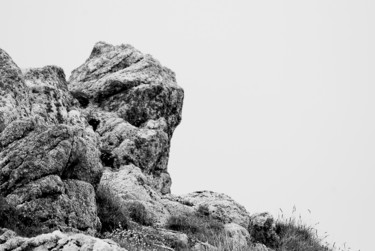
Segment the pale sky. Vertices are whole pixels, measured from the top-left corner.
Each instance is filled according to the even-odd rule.
[[[346,245],[355,250],[372,251],[375,220],[375,185],[374,181],[375,151],[375,0],[325,0],[303,1],[299,0],[229,1],[210,0],[166,1],[49,1],[2,1],[0,3],[0,48],[5,49],[21,68],[38,67],[52,64],[61,66],[67,75],[86,60],[97,40],[114,44],[129,43],[145,53],[151,54],[163,64],[176,72],[178,84],[185,89],[185,98],[182,122],[175,132],[172,142],[169,167],[173,182],[172,193],[179,194],[200,190],[211,190],[226,193],[245,206],[251,213],[268,211],[277,216],[279,208],[290,213],[294,205],[305,221],[312,224],[319,222],[318,229],[321,234],[328,232],[328,241]]]

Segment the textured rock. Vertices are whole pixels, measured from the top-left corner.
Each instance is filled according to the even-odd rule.
[[[68,90],[68,85],[66,81],[64,72],[61,68],[54,66],[46,66],[46,67],[34,69],[28,69],[23,72],[26,85],[29,87],[30,91],[31,113],[35,116],[40,116],[46,123],[53,124],[61,124],[66,122],[68,115],[68,109],[76,102]]]
[[[105,165],[116,169],[123,165],[133,164],[140,168],[144,174],[150,177],[150,183],[155,190],[163,194],[170,193],[171,180],[167,168],[168,156],[170,144],[170,138],[163,130],[163,126],[162,119],[155,121],[150,121],[142,128],[138,128],[118,117],[112,113],[100,112],[95,113],[91,113],[98,121],[102,121],[96,131],[100,136],[102,156],[102,160]]]
[[[193,205],[197,210],[199,206],[203,206],[207,207],[211,216],[225,223],[235,223],[243,227],[247,228],[249,223],[249,214],[244,207],[236,202],[228,196],[224,194],[217,193],[210,191],[198,191],[180,197],[185,201],[185,203]]]
[[[63,71],[59,67],[51,66],[21,71],[5,51],[0,51],[0,138],[0,194],[23,214],[30,216],[38,215],[35,220],[49,226],[71,226],[81,229],[94,228],[100,225],[97,219],[94,193],[102,174],[102,164],[114,170],[131,165],[135,171],[126,180],[126,185],[118,185],[125,190],[118,193],[138,194],[136,199],[150,205],[150,211],[154,210],[156,215],[169,215],[166,207],[159,203],[161,195],[170,193],[171,179],[167,170],[170,142],[174,130],[181,120],[183,91],[176,83],[175,74],[149,55],[145,55],[128,45],[113,46],[99,41],[95,46],[88,60],[81,66],[72,72],[68,85]]]
[[[97,105],[104,110],[116,112],[119,116],[133,125],[138,127],[150,120],[156,120],[160,118],[165,118],[168,125],[168,132],[172,132],[181,120],[181,113],[183,97],[183,90],[177,86],[174,73],[170,70],[160,65],[160,63],[149,55],[145,55],[140,52],[129,45],[112,46],[103,42],[99,42],[95,46],[90,56],[84,64],[72,72],[69,88],[75,96],[87,98],[89,103]]]
[[[80,230],[92,233],[102,225],[97,216],[96,189],[108,189],[109,196],[115,196],[124,209],[139,202],[143,205],[154,226],[164,227],[170,216],[192,215],[203,207],[208,209],[208,215],[226,224],[225,230],[231,240],[239,247],[245,247],[250,235],[246,230],[249,224],[249,215],[245,208],[226,195],[207,191],[197,192],[181,196],[171,195],[171,179],[167,168],[172,135],[181,120],[184,92],[176,83],[175,74],[149,55],[143,54],[129,45],[113,46],[100,41],[94,47],[87,61],[72,72],[68,82],[62,69],[55,66],[49,66],[21,71],[5,51],[0,51],[0,195],[23,217],[40,225],[43,229]],[[79,234],[55,232],[31,238],[20,237],[10,231],[0,230],[0,250],[122,250],[114,243]],[[211,250],[216,248],[207,244],[192,240],[184,234],[152,227],[143,229],[147,234],[188,246],[193,250]]]
[[[141,226],[138,226],[134,229],[126,230],[122,230],[118,229],[106,235],[106,238],[110,238],[120,243],[126,243],[126,248],[130,250],[189,250],[190,244],[193,244],[191,239],[186,234],[161,228]]]
[[[106,169],[103,174],[99,189],[109,189],[110,193],[115,195],[122,204],[126,206],[135,202],[139,202],[143,204],[149,216],[155,225],[163,226],[171,215],[177,215],[192,212],[194,211],[192,207],[185,205],[174,199],[173,195],[164,196],[156,192],[150,185],[150,179],[142,173],[141,169],[133,165],[128,165],[124,166],[121,166],[119,170],[115,172]]]
[[[247,230],[247,229],[235,223],[229,223],[224,225],[224,229],[231,242],[234,244],[234,249],[236,249],[243,250],[247,248],[250,243],[250,235]]]
[[[59,251],[57,250],[72,251],[89,251],[87,250],[96,251],[126,251],[126,249],[120,247],[114,242],[110,240],[105,240],[92,237],[87,235],[76,233],[63,233],[59,231],[55,231],[51,233],[39,235],[40,236],[29,238],[19,237],[13,232],[9,230],[5,229],[0,229],[0,251],[8,251],[12,250],[16,251],[29,250],[36,250],[40,251],[44,250]]]
[[[107,188],[121,200],[124,205],[137,201],[142,203],[155,224],[159,226],[164,226],[170,216],[174,216],[192,214],[198,211],[200,206],[206,206],[209,210],[210,216],[224,223],[235,223],[247,229],[249,222],[249,214],[244,207],[240,205],[233,200],[229,196],[208,191],[199,192],[195,192],[187,195],[179,196],[169,194],[163,195],[156,193],[151,184],[153,180],[146,176],[139,167],[132,165],[122,166],[115,172],[108,169],[104,171],[100,185]]]
[[[102,161],[108,166],[117,168],[122,165],[133,164],[141,168],[144,173],[153,179],[151,184],[154,189],[162,194],[170,193],[171,180],[167,170],[170,142],[174,129],[180,123],[183,99],[183,91],[176,83],[174,73],[149,55],[145,55],[128,45],[113,46],[99,41],[95,46],[90,56],[83,65],[73,71],[69,81],[69,90],[79,101],[88,121],[99,134],[102,145]]]
[[[274,251],[273,249],[269,248],[263,244],[257,243],[255,244],[254,244],[251,250],[252,251]]]
[[[29,104],[29,91],[24,81],[21,70],[18,67],[4,50],[0,49],[0,132],[4,130],[7,125],[13,121],[29,115],[30,111]]]
[[[50,226],[66,225],[75,227],[79,229],[96,228],[99,224],[96,215],[96,210],[94,186],[98,184],[102,173],[98,151],[86,137],[85,132],[76,128],[63,125],[58,125],[41,132],[37,130],[30,132],[27,136],[8,145],[3,150],[0,154],[0,193],[6,197],[7,201],[18,209],[22,214],[27,215],[34,220]]]
[[[42,227],[53,228],[60,226],[70,226],[80,229],[94,229],[101,225],[96,214],[95,189],[99,182],[102,174],[98,137],[74,106],[79,104],[68,91],[64,73],[59,67],[49,66],[37,69],[29,69],[22,72],[6,53],[0,49],[0,195],[5,197],[8,203],[15,207],[19,214]]]
[[[214,246],[209,244],[210,243],[196,242],[194,246],[192,247],[191,248],[192,251],[216,251],[220,250],[218,248]]]

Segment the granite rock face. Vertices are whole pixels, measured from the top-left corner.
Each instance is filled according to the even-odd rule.
[[[23,72],[19,69],[5,52],[1,50],[0,79],[1,102],[0,107],[1,122],[0,145],[0,194],[25,218],[47,228],[55,228],[59,226],[67,226],[79,229],[95,229],[101,225],[96,212],[95,190],[102,175],[98,137],[89,125],[79,113],[69,111],[78,103],[69,92],[63,71],[59,67],[49,66],[38,69],[29,69]]]
[[[175,74],[170,70],[162,65],[150,55],[145,55],[129,45],[113,46],[99,41],[95,46],[90,56],[84,64],[72,72],[69,88],[75,96],[85,101],[80,103],[84,106],[89,104],[96,105],[105,111],[115,112],[117,115],[136,127],[140,127],[148,121],[163,118],[168,126],[165,129],[170,135],[181,120],[181,114],[183,98],[183,91],[176,83]]]
[[[99,135],[101,143],[102,160],[105,166],[118,169],[121,165],[133,164],[142,169],[143,173],[151,178],[153,188],[164,195],[170,193],[171,179],[167,170],[170,142],[174,130],[181,120],[181,114],[184,94],[182,89],[177,85],[174,73],[149,55],[143,54],[129,45],[113,46],[100,41],[95,46],[85,63],[72,72],[69,82],[69,89],[75,98],[80,102],[81,108],[86,115],[88,121]]]
[[[0,51],[0,194],[23,215],[32,217],[40,224],[52,227],[57,226],[66,226],[82,229],[94,229],[100,226],[96,213],[95,190],[99,184],[103,170],[103,166],[107,167],[107,172],[116,172],[130,166],[140,172],[130,172],[125,183],[118,183],[122,189],[119,194],[138,189],[137,185],[129,181],[144,178],[147,182],[148,190],[158,196],[170,193],[171,179],[167,170],[170,143],[173,132],[181,119],[183,91],[176,83],[175,74],[149,55],[145,55],[129,45],[113,46],[99,41],[95,46],[86,62],[73,72],[68,83],[61,68],[54,66],[47,66],[43,68],[20,70],[5,51]],[[144,199],[138,194],[140,202]]]
[[[65,74],[61,68],[54,66],[45,66],[47,67],[32,69],[27,69],[23,71],[26,86],[29,88],[30,93],[29,97],[30,103],[31,113],[42,118],[46,124],[66,124],[69,110],[77,101],[73,97],[68,90],[68,84],[65,78]]]
[[[226,195],[207,191],[196,192],[181,196],[171,195],[171,178],[167,169],[170,145],[174,130],[180,122],[184,95],[183,89],[177,85],[174,73],[149,55],[143,54],[129,45],[113,46],[100,41],[94,47],[86,62],[73,71],[68,82],[62,69],[55,66],[49,66],[21,71],[5,51],[0,51],[0,195],[21,215],[48,229],[75,229],[92,232],[100,228],[101,224],[97,216],[96,193],[101,189],[108,191],[125,207],[134,203],[142,203],[154,226],[164,227],[171,216],[196,214],[204,206],[211,217],[225,224],[227,233],[244,247],[248,239],[247,228],[251,219],[245,208]],[[55,232],[30,239],[14,236],[13,241],[1,241],[18,248],[27,245],[41,247],[37,250],[82,250],[122,250],[108,242],[80,235],[70,235]],[[200,243],[196,250],[206,250],[205,243]]]
[[[4,50],[0,49],[0,132],[4,130],[8,124],[9,124],[13,121],[26,116],[30,114],[29,99],[29,92],[27,88],[21,71],[18,67]]]

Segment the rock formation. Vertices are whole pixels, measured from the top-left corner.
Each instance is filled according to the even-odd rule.
[[[96,193],[101,192],[114,196],[120,205],[125,207],[135,202],[143,205],[154,227],[163,228],[171,216],[194,214],[202,210],[213,219],[222,223],[228,236],[241,246],[246,246],[251,240],[248,230],[250,216],[246,209],[226,195],[207,191],[202,191],[180,196],[171,195],[171,179],[167,168],[171,139],[174,131],[180,122],[184,95],[182,88],[177,85],[174,73],[149,55],[143,54],[129,45],[114,46],[100,41],[94,47],[86,62],[73,71],[68,82],[62,69],[55,66],[49,66],[21,71],[6,52],[0,49],[0,194],[23,220],[37,225],[46,232],[55,232],[31,238],[20,237],[10,230],[2,229],[0,233],[0,250],[27,250],[34,248],[41,250],[123,250],[112,242],[95,238],[76,232],[95,233],[102,227],[97,211]],[[176,233],[160,230],[160,236],[176,236],[193,250],[205,250],[208,244],[188,240],[185,234]]]
[[[126,249],[119,247],[114,241],[108,240],[104,240],[92,237],[87,235],[70,233],[67,234],[60,231],[55,231],[51,233],[45,234],[40,235],[36,237],[27,238],[18,236],[13,231],[6,229],[0,229],[0,251],[23,250],[48,250],[55,251],[59,250],[76,251],[84,250],[101,251],[109,250],[114,251],[126,251]]]

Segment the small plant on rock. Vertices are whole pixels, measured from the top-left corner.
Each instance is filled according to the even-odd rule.
[[[152,220],[149,216],[144,205],[141,202],[135,201],[134,202],[128,203],[126,207],[128,212],[129,217],[134,221],[142,225],[148,226],[152,225]]]
[[[182,232],[203,242],[207,242],[211,244],[214,244],[217,235],[224,234],[224,225],[220,222],[208,216],[204,216],[199,213],[194,214],[188,214],[176,216],[172,216],[167,220],[166,228],[176,231]]]
[[[298,222],[293,218],[288,219],[290,220],[284,221],[278,221],[276,224],[276,231],[280,239],[277,251],[290,250],[316,251],[331,251],[331,249],[326,246],[322,244],[322,240],[317,234],[315,229],[302,223],[303,222]]]

